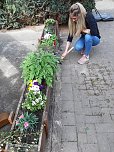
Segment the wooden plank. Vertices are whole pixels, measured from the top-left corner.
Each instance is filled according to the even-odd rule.
[[[14,117],[14,113],[13,110],[10,114],[5,112],[0,114],[0,128],[1,128],[6,125],[9,124],[11,124],[12,125]]]

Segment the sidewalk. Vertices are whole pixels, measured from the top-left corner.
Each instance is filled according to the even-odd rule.
[[[20,64],[21,64],[24,58],[27,54],[28,52],[36,50],[36,48],[38,44],[38,37],[40,40],[44,25],[39,25],[41,26],[32,27],[28,27],[20,29],[3,32],[3,30],[0,31],[0,113],[4,112],[8,112],[9,114],[12,110],[13,111],[15,112],[22,92],[23,80],[22,78],[21,80],[21,74],[22,72],[20,68]],[[8,126],[3,127],[0,131],[10,129],[11,126],[10,126],[6,125]]]
[[[81,56],[75,52],[71,52],[65,59],[61,66],[61,71],[58,72],[57,79],[55,83],[53,95],[54,95],[54,99],[50,107],[49,137],[47,143],[45,152],[114,152],[114,45],[113,41],[114,35],[113,28],[114,30],[114,21],[109,22],[98,22],[99,29],[102,37],[100,45],[94,47],[91,53],[90,58],[90,63],[83,65],[79,65],[77,62]],[[63,42],[62,47],[64,51],[67,37],[67,28],[61,29],[62,38]],[[114,13],[114,10],[110,10],[108,11]]]

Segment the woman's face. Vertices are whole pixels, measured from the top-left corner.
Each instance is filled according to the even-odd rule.
[[[70,18],[73,22],[77,22],[77,21],[79,17],[77,16],[70,16]]]

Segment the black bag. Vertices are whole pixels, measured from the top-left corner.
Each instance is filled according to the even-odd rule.
[[[109,21],[114,21],[114,18],[111,14],[107,13],[101,13],[96,9],[95,8],[95,12],[92,12],[97,22],[100,21],[106,21],[104,22]]]

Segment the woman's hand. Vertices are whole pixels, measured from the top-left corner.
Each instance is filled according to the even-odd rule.
[[[85,29],[81,32],[88,34],[90,34],[90,29]]]
[[[62,59],[67,55],[69,47],[70,47],[71,42],[67,41],[66,47],[65,50],[62,55],[61,58]]]
[[[66,51],[61,55],[61,59],[65,58],[66,54],[67,56],[67,51]]]
[[[69,49],[71,50],[66,51],[62,54],[61,59],[64,59],[66,55],[70,53],[74,48],[73,46],[72,48]]]

